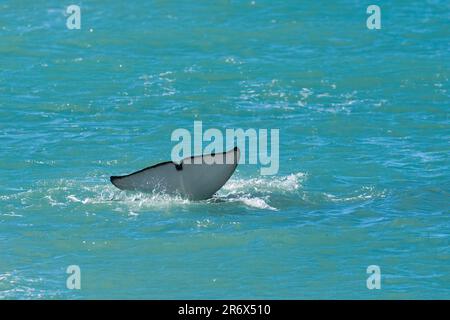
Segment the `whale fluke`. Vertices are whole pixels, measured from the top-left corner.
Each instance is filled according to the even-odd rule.
[[[188,157],[184,159],[179,163],[175,163],[171,161],[164,162],[154,165],[124,176],[111,176],[110,180],[113,185],[122,190],[128,190],[144,192],[158,192],[172,195],[176,195],[193,200],[203,200],[212,197],[228,180],[234,172],[238,164],[240,156],[240,149],[236,147],[233,149],[222,153],[205,155]]]

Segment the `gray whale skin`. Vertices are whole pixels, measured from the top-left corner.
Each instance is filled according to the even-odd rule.
[[[175,163],[171,161],[164,162],[143,169],[127,175],[119,176],[111,176],[110,180],[113,185],[122,190],[126,190],[137,191],[147,193],[164,193],[170,195],[180,196],[192,200],[204,200],[212,197],[228,180],[234,172],[238,164],[240,156],[240,152],[239,148],[236,147],[226,152],[221,153],[189,157],[184,159],[179,163]]]

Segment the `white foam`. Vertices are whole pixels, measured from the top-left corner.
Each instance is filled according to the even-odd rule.
[[[278,211],[278,209],[271,206],[267,204],[265,200],[261,198],[255,197],[252,198],[242,197],[240,200],[246,205],[250,207],[252,207],[260,209],[267,209],[269,210]]]
[[[240,202],[250,207],[261,209],[272,210],[276,211],[278,209],[270,205],[270,197],[277,193],[290,193],[297,192],[301,187],[302,183],[305,179],[306,175],[300,172],[300,173],[291,174],[286,176],[265,176],[258,178],[250,178],[248,179],[233,177],[229,180],[217,194],[217,198],[229,202]]]
[[[223,186],[222,190],[230,192],[235,191],[257,191],[265,193],[269,193],[274,191],[283,192],[292,192],[297,190],[301,187],[301,183],[305,180],[306,176],[304,173],[297,173],[286,176],[270,176],[258,178],[243,179],[237,178],[232,178]]]
[[[165,207],[177,205],[182,205],[190,203],[190,201],[177,196],[170,196],[166,194],[152,193],[128,192],[119,190],[111,185],[106,186],[104,185],[97,185],[90,187],[82,187],[89,195],[85,197],[79,197],[72,195],[67,196],[67,199],[74,202],[79,202],[85,205],[100,204],[108,204],[115,203],[125,205],[130,208],[130,214],[136,215],[140,208]]]
[[[325,197],[332,202],[337,202],[335,203],[344,202],[350,202],[364,200],[370,200],[376,198],[384,198],[386,195],[386,190],[377,190],[373,187],[369,186],[364,186],[359,190],[355,192],[351,195],[343,196],[338,196],[328,193],[324,193]]]

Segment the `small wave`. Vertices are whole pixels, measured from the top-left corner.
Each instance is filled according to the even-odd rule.
[[[339,196],[328,193],[324,193],[324,195],[329,201],[338,203],[341,202],[349,202],[369,200],[376,198],[383,198],[387,195],[385,190],[377,190],[376,191],[374,187],[367,187],[367,186],[362,188],[356,192],[352,195],[343,196]]]
[[[22,272],[13,271],[11,272],[6,272],[2,274],[0,272],[0,299],[15,299],[19,298],[30,299],[42,299],[46,297],[54,297],[56,298],[61,295],[61,291],[55,291],[42,289],[42,286],[45,281],[42,277],[38,277],[32,278],[24,276]]]

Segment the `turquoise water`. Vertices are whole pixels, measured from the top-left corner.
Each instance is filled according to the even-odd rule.
[[[1,1],[0,15],[0,298],[353,298],[450,298],[449,142],[450,8],[448,1],[378,1],[382,14],[382,30],[368,30],[366,25],[368,1],[140,1],[75,1],[81,8],[81,30],[66,29],[65,5],[58,1]],[[178,128],[192,129],[194,120],[202,120],[205,128],[280,128],[280,170],[276,176],[261,176],[257,165],[242,165],[213,201],[192,202],[180,198],[118,191],[109,182],[109,176],[128,173],[170,158],[172,131]],[[77,264],[81,270],[81,290],[68,290],[66,267]],[[368,265],[381,267],[381,290],[367,290]]]

